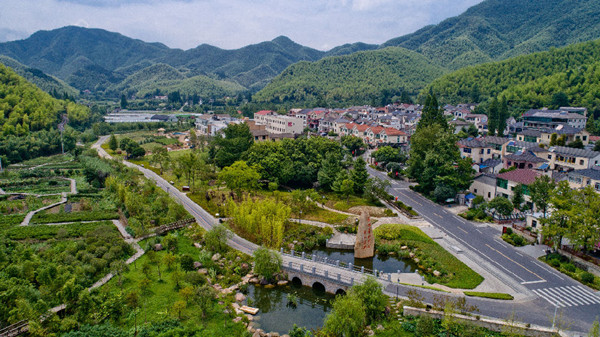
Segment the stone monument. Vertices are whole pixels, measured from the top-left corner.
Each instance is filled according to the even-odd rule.
[[[360,220],[358,225],[355,245],[354,250],[354,258],[369,258],[374,256],[374,237],[370,220],[370,218],[365,211],[361,212]]]

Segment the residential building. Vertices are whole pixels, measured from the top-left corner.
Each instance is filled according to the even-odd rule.
[[[555,146],[549,148],[547,153],[536,153],[537,156],[547,156],[542,158],[547,159],[551,170],[562,171],[566,171],[587,169],[600,165],[600,152],[593,151],[593,150],[579,149],[561,146]]]
[[[256,124],[265,125],[266,131],[272,134],[290,134],[295,135],[302,134],[304,129],[303,124],[303,120],[299,118],[285,115],[280,115],[272,111],[260,111],[254,114]]]
[[[469,189],[470,192],[476,195],[482,196],[485,201],[491,201],[496,195],[496,176],[492,174],[478,174],[474,179]]]
[[[539,110],[533,109],[525,113],[522,117],[525,127],[530,128],[551,128],[553,129],[562,124],[568,125],[580,129],[584,129],[588,118],[578,113],[574,113],[560,110],[549,110],[545,109]]]
[[[535,155],[533,151],[525,151],[523,152],[513,153],[505,155],[503,159],[504,164],[504,168],[515,167],[519,169],[537,169],[542,165],[548,163],[548,160],[539,157]]]
[[[584,188],[588,186],[592,186],[596,192],[600,192],[600,168],[589,168],[591,169],[575,170],[568,173],[568,180],[570,187],[576,189],[580,189]]]
[[[552,136],[552,134],[556,134],[558,138],[559,137],[565,137],[565,144],[568,144],[576,140],[581,140],[584,145],[588,145],[590,141],[590,133],[584,129],[572,127],[572,126],[561,124],[555,128],[549,129],[544,129],[540,130],[540,136],[538,142],[546,144],[550,144]]]
[[[530,199],[528,186],[532,184],[543,173],[529,169],[517,169],[511,171],[505,172],[497,175],[496,187],[496,195],[500,195],[510,199],[514,195],[514,191],[520,183],[523,187],[523,194],[526,202],[530,202]]]
[[[489,159],[493,159],[492,149],[483,138],[469,138],[458,141],[458,145],[461,154],[461,158],[471,158],[474,163],[481,163]]]

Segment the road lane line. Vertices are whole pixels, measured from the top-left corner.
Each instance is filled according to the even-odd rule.
[[[465,233],[469,234],[468,233],[468,232],[462,228],[458,226],[455,228],[457,228]]]
[[[538,280],[536,281],[531,281],[521,282],[522,285],[534,284],[548,282],[545,280]]]
[[[492,247],[488,244],[485,245],[489,247],[489,248],[495,251],[507,259],[511,261],[525,270],[539,278],[540,280],[544,280],[545,279],[538,275],[534,272],[526,268],[526,267],[515,261],[498,250]]]

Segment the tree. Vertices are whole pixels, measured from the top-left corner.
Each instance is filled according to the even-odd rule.
[[[181,320],[182,318],[182,311],[187,307],[187,303],[183,300],[177,300],[179,301],[175,301],[173,305],[173,310],[178,313],[177,314],[178,319]]]
[[[137,336],[137,311],[140,305],[139,300],[139,294],[135,291],[131,291],[126,295],[125,300],[125,301],[127,305],[131,310],[134,315],[134,319],[135,333]]]
[[[584,149],[585,146],[584,145],[581,139],[577,139],[567,144],[568,147],[580,149]]]
[[[521,206],[525,200],[524,197],[524,192],[525,186],[522,184],[518,184],[514,187],[512,199],[511,201],[514,207],[520,210],[521,210]]]
[[[430,126],[436,125],[440,126],[441,129],[446,130],[448,129],[448,124],[446,120],[443,115],[443,110],[440,108],[435,94],[430,93],[427,97],[425,104],[423,108],[421,118],[417,125],[417,130],[423,128],[432,127]]]
[[[254,271],[265,279],[270,281],[281,269],[282,263],[282,259],[280,255],[276,252],[268,249],[264,247],[260,247],[253,252],[254,262]]]
[[[365,310],[367,324],[373,324],[382,318],[384,314],[386,306],[388,302],[388,297],[383,293],[381,284],[380,284],[372,277],[367,277],[362,284],[355,285],[349,289],[348,296],[355,296],[360,299]]]
[[[122,94],[121,97],[120,101],[120,105],[121,109],[127,109],[128,105],[128,104],[125,94]]]
[[[282,243],[285,223],[288,221],[291,211],[290,207],[279,201],[271,199],[261,200],[253,200],[248,198],[239,203],[228,201],[228,213],[232,220],[233,225],[238,229],[245,232],[254,237],[267,247],[279,248]]]
[[[443,184],[438,184],[435,188],[433,192],[434,199],[438,202],[443,202],[448,199],[453,199],[456,195],[456,191],[451,187],[447,185]]]
[[[493,98],[489,105],[488,110],[488,135],[493,136],[495,137],[497,129],[499,132],[500,115],[499,111],[498,102],[496,98]]]
[[[586,123],[585,130],[589,132],[591,135],[595,135],[598,133],[598,129],[597,129],[593,113],[590,113],[588,117],[588,119]]]
[[[400,162],[401,160],[399,150],[395,149],[390,146],[383,146],[372,153],[372,157],[377,163],[379,165],[383,166],[388,163],[395,162]]]
[[[497,196],[489,202],[488,207],[495,210],[495,213],[498,213],[505,216],[512,214],[514,207],[510,200],[502,196]]]
[[[168,155],[168,150],[162,146],[157,145],[152,151],[153,154],[151,158],[151,163],[158,164],[160,169],[160,173],[163,174],[164,169],[168,168],[169,165],[171,161],[171,158],[169,154]]]
[[[565,235],[576,250],[581,249],[586,252],[592,249],[600,240],[600,195],[596,192],[592,186],[588,185],[582,191],[573,191],[573,203],[572,216],[570,220],[570,227],[566,235]]]
[[[349,201],[349,197],[354,191],[354,183],[348,176],[347,172],[345,170],[341,170],[338,175],[332,186],[332,190],[337,193],[341,195],[346,197],[347,201]]]
[[[328,154],[325,159],[322,160],[321,168],[319,170],[317,175],[320,188],[321,188],[327,191],[330,191],[338,173],[341,169],[340,158],[332,154]]]
[[[221,223],[215,226],[204,235],[205,243],[206,247],[212,252],[217,252],[221,253],[227,250],[227,240],[232,237],[232,233],[225,228]]]
[[[114,134],[111,134],[108,145],[109,147],[112,151],[116,151],[118,147],[118,141]]]
[[[221,172],[218,175],[218,179],[226,184],[227,187],[235,191],[238,198],[241,196],[241,191],[244,190],[256,189],[258,186],[258,181],[260,176],[255,167],[249,167],[245,161],[237,161],[230,166],[223,168]]]
[[[353,168],[351,172],[351,177],[354,187],[354,192],[359,195],[363,193],[369,176],[368,172],[366,168],[366,161],[360,156],[354,163]]]
[[[550,139],[549,146],[556,146],[557,144],[558,135],[556,133],[552,133]]]
[[[588,337],[600,337],[600,324],[597,316],[596,319],[593,324],[588,334]]]
[[[341,144],[352,153],[353,156],[357,156],[362,155],[362,150],[366,148],[366,146],[361,138],[355,136],[349,135],[345,135],[341,137]]]
[[[370,201],[375,201],[379,199],[387,200],[389,195],[387,189],[391,187],[391,183],[387,180],[376,177],[369,179],[366,185],[365,190],[365,194]]]
[[[240,124],[231,124],[223,130],[224,137],[215,137],[212,145],[213,149],[215,164],[221,168],[232,165],[232,164],[240,159],[243,153],[251,147],[253,143],[253,137],[247,124],[242,123]]]
[[[553,241],[555,250],[562,247],[562,238],[568,233],[570,222],[572,218],[573,202],[573,191],[565,179],[557,184],[555,189],[552,191],[549,204],[552,211],[550,216],[542,219],[543,228],[542,229],[542,234]]]
[[[497,125],[497,129],[498,135],[502,137],[507,126],[507,120],[510,116],[508,111],[508,107],[507,102],[505,97],[502,97],[499,107]]]
[[[557,92],[552,95],[552,98],[550,106],[553,109],[557,109],[561,107],[566,107],[570,106],[570,104],[569,99],[566,93],[562,92]]]
[[[110,265],[111,273],[112,273],[117,276],[118,276],[118,282],[121,289],[122,291],[122,279],[123,273],[127,272],[129,270],[127,264],[122,260],[114,260]]]
[[[350,296],[338,296],[333,303],[332,311],[329,313],[325,319],[323,330],[327,336],[346,337],[361,336],[366,325],[367,315],[362,301],[356,296]]]
[[[194,301],[199,307],[199,308],[202,313],[202,318],[206,318],[212,303],[215,297],[215,292],[214,288],[207,284],[205,284],[200,287],[196,288],[195,292]]]
[[[194,261],[193,257],[187,254],[182,254],[184,255],[180,255],[179,262],[182,269],[182,270],[187,271],[193,271],[195,270],[194,265]]]

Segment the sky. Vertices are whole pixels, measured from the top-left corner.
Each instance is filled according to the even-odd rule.
[[[429,24],[436,24],[446,18],[458,15],[483,0],[120,0],[2,0],[0,11],[0,42],[23,39],[39,30],[49,30],[71,25],[104,29],[149,42],[160,42],[172,48],[190,49],[204,43],[227,49],[234,49],[268,40],[283,35],[303,45],[322,50],[327,50],[346,43],[362,42],[376,44],[413,32]]]

